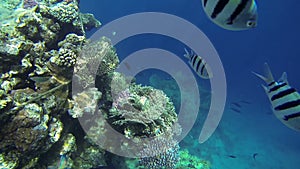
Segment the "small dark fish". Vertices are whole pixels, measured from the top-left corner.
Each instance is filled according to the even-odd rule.
[[[257,157],[258,153],[254,153],[252,156],[255,161],[256,159],[256,155]]]
[[[228,157],[233,158],[238,158],[234,155],[227,155]]]
[[[241,113],[240,109],[234,108],[235,107],[230,107],[231,110],[238,113]]]
[[[230,104],[237,107],[240,108],[242,107],[241,104],[240,104],[237,102],[233,102]]]

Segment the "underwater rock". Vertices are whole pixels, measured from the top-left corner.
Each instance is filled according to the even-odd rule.
[[[3,111],[4,107],[5,108],[12,103],[12,98],[8,95],[6,94],[4,90],[0,90],[0,111]],[[1,115],[0,117],[1,119]]]
[[[28,10],[23,11],[25,12],[20,13],[17,20],[16,21],[17,25],[16,28],[18,32],[20,32],[19,37],[20,35],[25,37],[24,39],[30,40],[30,41],[34,43],[38,43],[40,41],[45,42],[45,46],[50,46],[54,44],[55,42],[59,37],[59,29],[54,29],[55,26],[59,27],[59,25],[55,24],[55,21],[49,18],[45,18],[41,13],[38,13],[38,7]]]
[[[106,164],[104,156],[105,152],[99,147],[94,145],[92,145],[88,147],[85,147],[83,152],[74,160],[74,168],[87,169],[96,168],[99,166],[106,166]]]
[[[60,139],[63,128],[63,125],[61,121],[55,118],[53,118],[52,121],[49,126],[49,134],[48,134],[50,137],[50,142],[54,143],[58,141]]]
[[[23,0],[23,8],[26,9],[32,8],[36,6],[37,4],[38,6],[38,2],[35,0]]]
[[[8,156],[2,153],[1,155],[0,153],[0,168],[7,169],[14,168],[18,165],[18,161],[15,161],[15,159],[9,159]]]
[[[38,126],[42,121],[42,117],[43,111],[41,107],[35,103],[31,103],[24,106],[24,108],[20,110],[12,120],[12,121],[2,127],[0,133],[1,133],[0,140],[1,141],[0,148],[3,152],[8,153],[11,155],[6,154],[7,158],[10,156],[13,158],[13,161],[18,161],[17,165],[19,165],[19,162],[24,165],[29,161],[37,156],[36,151],[40,149],[44,146],[43,140],[45,140],[47,135],[47,130],[39,130],[34,127]]]
[[[77,59],[77,63],[74,68],[74,74],[76,81],[76,86],[82,90],[90,86],[95,84],[99,91],[103,93],[104,96],[106,96],[106,92],[110,90],[110,82],[112,78],[112,74],[119,64],[119,60],[114,48],[111,43],[109,39],[103,37],[98,41],[90,42],[85,44],[82,49],[80,55]],[[96,78],[96,84],[94,83]]]
[[[97,28],[101,26],[101,23],[97,20],[95,18],[93,14],[80,14],[81,21],[83,25],[85,30],[88,31],[94,28]]]
[[[75,136],[70,133],[68,134],[67,134],[63,144],[62,149],[61,149],[59,154],[62,155],[66,155],[71,153],[75,151],[76,151],[76,140]]]

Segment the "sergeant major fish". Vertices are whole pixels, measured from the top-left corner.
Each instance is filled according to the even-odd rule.
[[[267,94],[270,101],[271,102],[273,111],[276,117],[284,124],[290,128],[294,129],[295,130],[300,131],[300,95],[296,90],[296,89],[290,86],[287,80],[287,74],[284,72],[281,77],[278,81],[275,81],[269,67],[267,63],[265,63],[265,76],[263,76],[254,72],[253,73],[261,79],[265,81],[267,83],[267,87],[262,85]]]
[[[184,49],[186,53],[186,54],[183,55],[188,59],[189,59],[189,63],[190,65],[197,74],[198,75],[202,78],[204,79],[208,79],[212,78],[212,73],[210,67],[203,59],[203,58],[197,55],[192,51],[190,53],[186,50],[188,49]]]
[[[205,12],[210,19],[216,24],[225,29],[230,30],[243,30],[250,29],[256,27],[257,23],[257,5],[255,1],[256,0],[202,0],[202,5]]]

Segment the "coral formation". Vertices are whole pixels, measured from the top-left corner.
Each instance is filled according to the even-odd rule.
[[[189,154],[188,150],[181,150],[180,152],[179,150],[180,160],[177,164],[175,168],[178,169],[187,169],[185,168],[194,169],[210,169],[210,162],[199,158],[190,154]]]
[[[126,137],[131,138],[142,135],[149,136],[155,136],[167,131],[177,120],[177,116],[173,104],[169,100],[169,99],[162,91],[155,89],[151,87],[145,87],[138,85],[132,84],[129,89],[127,89],[119,93],[114,100],[112,107],[109,112],[109,118],[114,119],[112,124],[120,131],[125,134]]]
[[[91,29],[95,26],[100,26],[100,23],[89,14],[81,14],[79,10],[77,1],[59,1],[37,0],[6,0],[1,2],[0,7],[1,11],[0,18],[0,63],[0,121],[1,125],[0,134],[0,168],[45,168],[47,163],[43,160],[39,158],[51,152],[56,144],[62,147],[60,156],[53,156],[53,158],[58,157],[63,161],[72,161],[70,156],[75,150],[70,150],[75,141],[74,137],[66,137],[69,135],[68,131],[74,123],[64,123],[69,118],[66,113],[69,106],[68,98],[70,93],[69,86],[74,65],[82,46],[86,41],[84,36],[86,29]],[[83,15],[85,18],[83,23],[82,21]]]
[[[106,166],[106,163],[103,157],[104,157],[105,152],[98,147],[96,146],[90,145],[92,146],[85,147],[83,152],[77,157],[75,158],[74,163],[74,168],[88,169],[95,168],[99,166]]]
[[[115,163],[120,163],[115,165],[119,169],[151,169],[155,168],[178,169],[209,169],[211,168],[211,164],[208,160],[201,159],[196,156],[190,154],[187,149],[179,150],[179,148],[175,141],[173,143],[174,147],[168,146],[166,146],[168,151],[166,151],[156,156],[154,156],[142,159],[131,159],[127,158],[119,159],[115,160]],[[165,144],[159,141],[157,145],[148,145],[148,148],[153,147],[154,149],[151,148],[152,151],[156,149],[162,148]],[[159,147],[155,148],[155,146]],[[157,152],[161,152],[163,151],[159,151]]]
[[[178,142],[172,139],[168,139],[163,137],[157,137],[149,144],[141,151],[141,155],[146,157],[141,158],[139,162],[141,166],[142,166],[148,169],[168,169],[175,168],[179,160],[179,147]]]
[[[76,87],[83,89],[89,87],[93,87],[92,85],[96,85],[97,88],[102,92],[105,97],[106,95],[106,90],[109,90],[109,85],[112,78],[112,75],[119,63],[119,60],[117,56],[114,48],[111,43],[109,39],[103,37],[99,40],[90,42],[83,46],[80,55],[77,59],[77,63],[74,68],[74,74],[76,82]],[[96,76],[98,77],[95,84],[95,80]]]
[[[116,72],[119,62],[116,52],[109,39],[103,37],[96,41],[88,41],[85,36],[85,31],[101,26],[100,22],[96,20],[92,14],[84,14],[79,11],[78,0],[5,0],[0,5],[0,10],[4,12],[0,14],[0,71],[0,122],[2,126],[0,130],[0,168],[79,168],[88,169],[106,165],[107,163],[124,164],[123,168],[129,168],[133,165],[137,168],[174,168],[179,161],[179,149],[178,142],[173,138],[180,133],[180,126],[177,122],[177,115],[173,104],[164,92],[155,88],[136,84],[128,77]],[[143,144],[143,148],[139,153],[143,158],[137,159],[132,163],[120,159],[113,162],[116,156],[110,154],[109,159],[105,151],[92,141],[96,139],[106,145],[108,151],[115,149],[125,149],[133,139],[135,143],[141,143],[141,138],[151,138],[155,140]],[[127,141],[109,140],[105,137],[107,124],[126,137]],[[79,123],[79,119],[83,117],[92,117],[82,123],[90,125],[85,134]],[[119,147],[109,146],[116,142]],[[105,119],[97,117],[100,113]]]
[[[26,9],[34,7],[38,4],[36,0],[23,0],[23,8]]]
[[[74,99],[69,101],[74,105],[68,111],[70,115],[74,118],[78,118],[83,116],[84,114],[88,114],[93,115],[96,110],[98,102],[97,102],[101,97],[101,92],[100,92],[95,88],[88,88],[88,89],[76,94],[73,98]]]

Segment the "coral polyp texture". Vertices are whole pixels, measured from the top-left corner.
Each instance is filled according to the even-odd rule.
[[[157,137],[141,151],[141,155],[145,157],[140,158],[139,164],[143,167],[145,168],[152,169],[170,169],[175,168],[175,167],[180,159],[179,154],[179,146],[177,141],[172,139],[168,139],[164,137]]]

